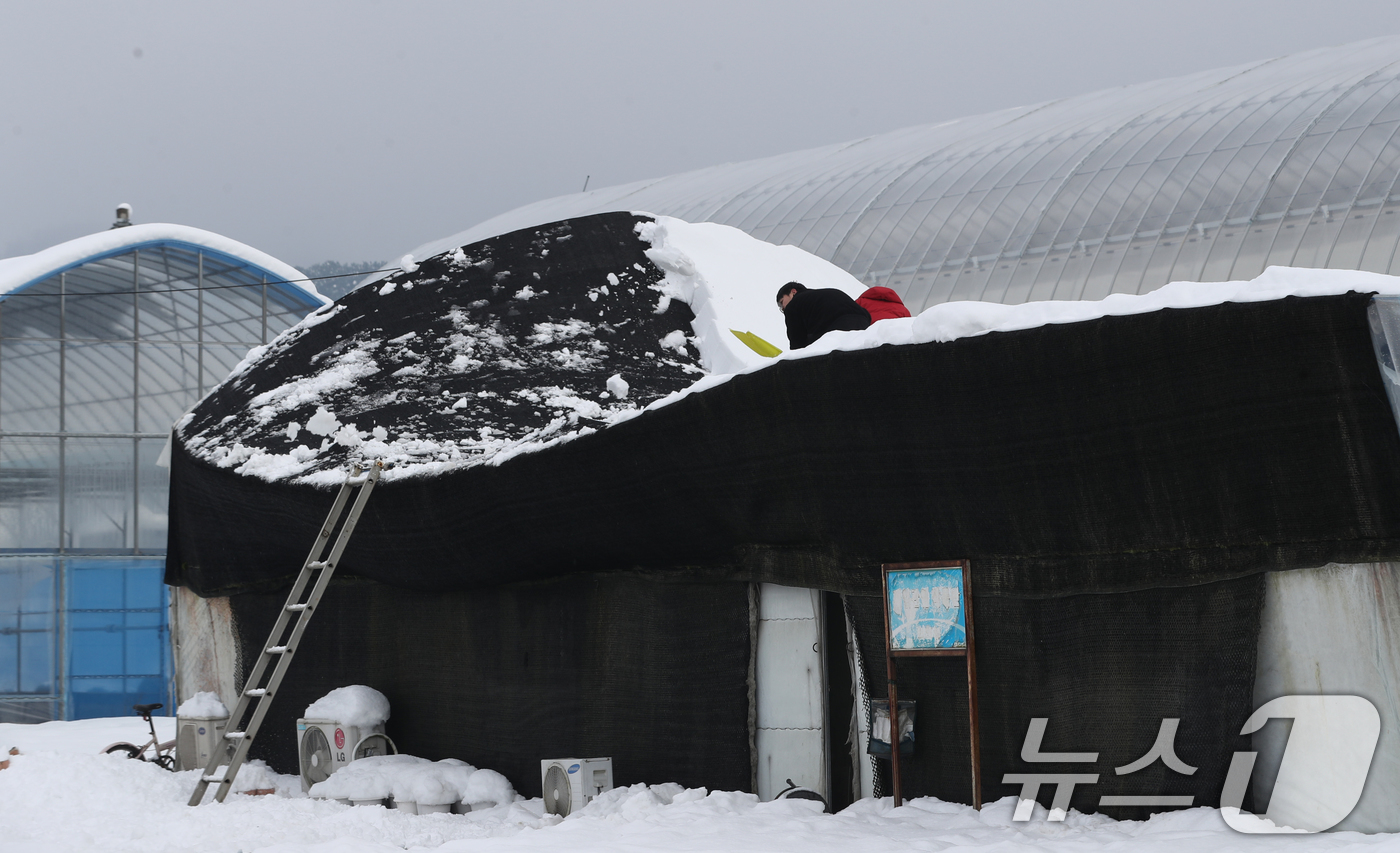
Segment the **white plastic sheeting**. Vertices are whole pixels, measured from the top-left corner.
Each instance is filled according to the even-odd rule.
[[[228,597],[203,599],[183,587],[170,587],[170,618],[174,652],[176,694],[183,701],[205,692],[210,692],[230,702],[238,696],[237,684],[241,681],[233,615]]]
[[[1400,563],[1337,565],[1268,574],[1264,609],[1261,621],[1254,700],[1256,709],[1279,696],[1354,695],[1368,699],[1381,714],[1380,736],[1358,806],[1335,829],[1368,832],[1395,832],[1400,826],[1400,715]],[[1277,721],[1254,735],[1254,748],[1259,754],[1253,781],[1257,804],[1266,804],[1272,791],[1272,768],[1279,767],[1289,730]],[[1331,760],[1329,755],[1304,756],[1322,769]]]

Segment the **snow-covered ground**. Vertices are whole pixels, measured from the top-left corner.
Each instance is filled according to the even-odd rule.
[[[412,815],[378,806],[348,806],[303,796],[295,776],[275,777],[277,794],[256,796],[233,793],[224,804],[185,805],[200,771],[170,773],[147,763],[95,753],[115,739],[143,741],[144,722],[133,717],[26,725],[0,724],[0,749],[20,748],[8,769],[0,770],[0,849],[3,853],[68,851],[330,853],[376,853],[402,850],[509,851],[793,851],[799,853],[886,853],[890,851],[1117,851],[1191,853],[1214,851],[1400,851],[1400,834],[1243,835],[1227,828],[1217,809],[1200,808],[1163,814],[1144,822],[1120,821],[1072,812],[1064,822],[1049,822],[1040,807],[1029,822],[1012,822],[1015,797],[1006,797],[981,809],[921,798],[895,810],[890,800],[863,800],[837,814],[826,816],[815,802],[794,799],[760,804],[753,795],[682,788],[675,784],[639,785],[610,792],[567,819],[544,815],[541,800],[524,800],[463,815]],[[265,782],[274,774],[256,766],[240,783]],[[161,737],[173,735],[173,718],[156,719]]]

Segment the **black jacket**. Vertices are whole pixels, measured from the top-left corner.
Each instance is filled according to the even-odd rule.
[[[828,332],[838,330],[863,330],[871,324],[870,314],[843,291],[835,289],[808,289],[797,292],[789,302],[784,311],[786,327],[790,349],[804,348]]]

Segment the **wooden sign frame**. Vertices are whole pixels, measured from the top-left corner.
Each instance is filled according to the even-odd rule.
[[[891,729],[891,765],[894,803],[896,807],[902,805],[897,700],[896,657],[965,657],[967,670],[973,804],[976,809],[981,807],[981,773],[974,635],[970,563],[966,560],[882,564],[882,591]],[[961,608],[964,619],[965,643],[961,647],[894,648],[891,605],[891,574],[956,569],[961,570]]]

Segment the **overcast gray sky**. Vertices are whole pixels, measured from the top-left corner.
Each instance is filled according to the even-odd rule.
[[[1400,32],[1398,0],[1176,0],[1170,3],[1085,0],[957,0],[953,2],[507,2],[36,3],[0,1],[0,257],[30,252],[108,226],[116,203],[131,202],[136,222],[171,221],[221,232],[295,264],[388,258],[530,201],[596,187],[837,142],[899,128]]]

